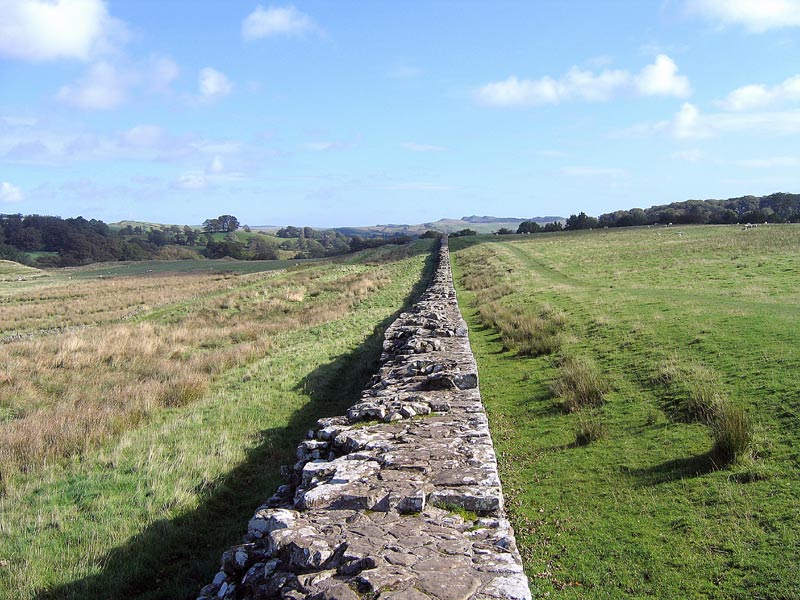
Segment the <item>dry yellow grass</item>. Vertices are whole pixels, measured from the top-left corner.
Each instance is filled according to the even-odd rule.
[[[233,367],[244,365],[269,351],[274,334],[321,324],[342,317],[352,305],[387,281],[375,272],[342,266],[326,269],[233,277],[200,275],[77,282],[8,298],[0,305],[0,319],[7,333],[17,326],[34,334],[0,344],[0,463],[2,470],[29,470],[44,463],[79,453],[102,440],[137,425],[155,409],[180,406],[201,398],[216,375]],[[45,327],[54,322],[61,332],[54,334]]]

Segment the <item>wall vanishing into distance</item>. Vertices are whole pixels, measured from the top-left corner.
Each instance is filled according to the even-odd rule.
[[[467,339],[468,331],[457,306],[446,239],[440,251],[438,267],[428,288],[419,301],[386,330],[380,370],[345,416],[322,419],[297,449],[298,462],[287,470],[288,481],[252,516],[244,543],[223,553],[221,571],[200,593],[200,599],[310,598],[324,600],[353,600],[364,597],[403,600],[527,599],[531,597],[512,530],[503,510],[503,498],[488,424],[478,388],[477,367]]]

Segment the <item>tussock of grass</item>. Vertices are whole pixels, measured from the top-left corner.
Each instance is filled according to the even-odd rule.
[[[607,435],[607,428],[604,422],[602,421],[599,413],[595,411],[579,414],[577,424],[575,430],[575,444],[578,446],[583,446],[603,438]]]
[[[661,363],[659,371],[653,381],[665,385],[670,404],[669,408],[674,415],[689,421],[694,421],[709,424],[713,418],[717,405],[723,401],[718,378],[712,370],[697,361],[683,361],[675,355]]]
[[[662,363],[654,381],[665,386],[670,407],[674,415],[688,421],[695,421],[708,425],[713,442],[712,455],[716,464],[722,466],[734,463],[750,451],[753,441],[753,430],[750,418],[742,408],[734,404],[724,393],[718,377],[714,371],[703,364],[695,361],[685,362],[674,355]]]
[[[717,403],[713,417],[710,423],[710,428],[713,442],[712,454],[716,463],[720,465],[727,465],[746,455],[750,448],[753,438],[753,430],[750,418],[742,408],[726,400]]]
[[[586,407],[596,407],[601,405],[604,401],[606,393],[611,389],[607,380],[593,361],[586,357],[580,356],[567,356],[560,361],[559,376],[552,384],[551,391],[560,401],[560,405],[564,411],[570,413],[578,411]]]

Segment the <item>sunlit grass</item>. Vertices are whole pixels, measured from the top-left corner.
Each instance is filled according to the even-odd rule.
[[[795,525],[800,504],[800,453],[800,409],[794,373],[800,369],[800,226],[769,226],[750,233],[733,227],[684,227],[682,237],[665,227],[537,235],[513,243],[496,237],[483,238],[480,244],[454,239],[452,245],[464,245],[453,255],[461,306],[469,323],[507,501],[534,595],[574,598],[637,597],[682,598],[794,597],[800,583],[794,564],[800,563],[800,538]],[[487,302],[535,319],[547,305],[564,314],[559,348],[554,353],[526,357],[510,348],[483,310]],[[581,389],[597,375],[605,381],[603,399],[573,412],[560,410],[566,356],[591,362],[593,377],[579,377],[564,389]]]
[[[42,335],[1,345],[0,350],[14,355],[16,362],[2,364],[8,379],[0,387],[21,386],[26,376],[34,381],[27,404],[7,398],[3,427],[4,439],[21,439],[23,430],[42,444],[6,445],[0,499],[0,598],[190,598],[214,575],[221,551],[239,539],[253,510],[280,484],[279,465],[291,462],[297,442],[320,415],[341,414],[356,397],[373,368],[382,344],[374,328],[400,308],[421,275],[425,256],[420,248],[407,259],[375,265],[331,264],[286,273],[229,277],[224,288],[214,287],[217,275],[209,275],[206,294],[192,289],[130,319],[109,323],[102,309],[94,326],[60,334]]]

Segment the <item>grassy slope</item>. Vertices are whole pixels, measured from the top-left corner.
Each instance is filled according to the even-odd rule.
[[[515,292],[501,301],[537,312],[546,303],[567,313],[567,331],[562,353],[589,355],[599,364],[615,386],[600,414],[608,429],[607,438],[582,447],[574,446],[577,416],[557,411],[548,388],[556,373],[556,357],[521,358],[503,350],[498,334],[481,326],[470,304],[475,295],[462,289],[458,293],[480,369],[482,393],[489,412],[510,511],[534,593],[556,592],[565,597],[800,597],[800,535],[796,526],[800,512],[800,435],[796,373],[800,371],[800,227],[772,226],[747,233],[732,227],[684,228],[680,237],[674,229],[618,230],[537,236],[521,241],[498,241],[461,250],[454,259],[458,275],[461,261],[479,255],[498,264]],[[721,391],[754,416],[762,458],[715,471],[708,454],[711,444],[706,426],[671,420],[664,387],[652,381],[664,359],[671,358],[688,363],[700,362],[717,375]]]
[[[0,260],[0,281],[11,280],[15,280],[20,277],[25,278],[32,278],[41,277],[46,275],[42,270],[24,265],[13,261],[4,260]]]
[[[239,539],[254,508],[279,485],[279,465],[292,462],[295,445],[317,417],[340,413],[357,395],[380,350],[379,328],[400,308],[420,279],[426,255],[417,255],[376,267],[327,266],[323,276],[334,280],[337,275],[370,268],[385,278],[386,284],[360,301],[357,308],[332,322],[278,334],[268,355],[225,373],[203,399],[182,408],[161,410],[150,421],[107,444],[32,474],[16,476],[0,499],[0,597],[29,598],[190,598],[215,573],[221,551]],[[161,307],[154,318],[170,319],[169,311]]]

